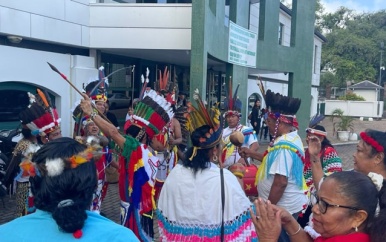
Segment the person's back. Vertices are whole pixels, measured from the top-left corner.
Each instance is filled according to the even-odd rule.
[[[195,176],[192,170],[181,165],[177,165],[169,175],[161,191],[161,195],[158,204],[157,215],[161,238],[167,241],[185,241],[196,238],[205,238],[211,241],[219,241],[222,217],[221,198],[221,188],[220,169],[212,164],[212,166],[199,172]],[[248,210],[252,206],[234,175],[229,171],[224,168],[224,184],[225,196],[224,213],[225,233],[224,235],[225,241],[231,241],[231,237],[240,241],[252,241],[256,238],[256,234],[253,228]],[[174,234],[169,232],[171,231],[180,231]]]
[[[26,162],[25,166],[29,167],[31,190],[34,196],[34,200],[37,210],[35,214],[16,219],[6,224],[0,226],[0,239],[2,242],[21,241],[29,242],[30,241],[66,241],[75,240],[80,238],[84,241],[138,241],[131,231],[102,217],[87,210],[91,202],[97,183],[97,174],[95,164],[93,158],[94,151],[72,139],[68,138],[60,138],[49,142],[43,146],[40,150],[35,153],[31,161]]]
[[[218,145],[221,135],[221,130],[214,131],[207,144],[203,141],[202,137],[209,132],[209,126],[203,126],[193,132],[191,136],[194,147],[187,150],[183,165],[178,164],[171,172],[165,182],[158,202],[157,215],[161,241],[195,241],[204,239],[207,241],[220,241],[222,225],[224,228],[224,241],[257,241],[256,234],[253,228],[249,212],[251,205],[236,177],[229,170],[223,169],[223,183],[221,177],[221,170],[213,162],[218,161],[219,148]],[[224,212],[222,209],[222,203],[224,207]],[[222,189],[224,195],[222,198]]]

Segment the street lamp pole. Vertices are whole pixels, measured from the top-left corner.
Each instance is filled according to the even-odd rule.
[[[379,75],[379,80],[378,85],[381,85],[382,77],[382,63],[383,53],[384,43],[383,40],[380,44],[380,60]]]
[[[384,46],[384,42],[382,42],[384,41],[380,42],[380,61],[379,72],[379,76],[378,85],[381,86],[382,76],[382,71],[383,67],[382,66],[383,50]],[[382,101],[381,98],[381,90],[379,87],[378,94],[378,100],[381,101]]]

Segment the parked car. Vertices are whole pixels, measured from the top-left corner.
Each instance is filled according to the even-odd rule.
[[[110,105],[110,110],[120,108],[127,108],[130,106],[131,102],[131,98],[126,96],[125,94],[119,93],[114,93],[112,94],[108,94],[108,98]]]

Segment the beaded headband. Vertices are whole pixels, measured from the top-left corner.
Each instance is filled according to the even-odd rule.
[[[274,113],[269,111],[268,116],[273,119],[278,120],[284,123],[289,124],[298,129],[298,123],[296,117],[296,115],[285,115],[278,112]]]
[[[327,132],[322,131],[317,129],[309,128],[308,129],[307,127],[306,132],[309,133],[322,136],[326,137],[327,136]]]
[[[362,133],[361,131],[360,136],[364,142],[365,142],[371,146],[378,152],[384,152],[384,147],[378,143],[375,139],[367,135],[367,133],[363,132]]]

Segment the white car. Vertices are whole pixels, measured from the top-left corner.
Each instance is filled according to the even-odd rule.
[[[111,94],[108,94],[108,98],[110,105],[110,110],[114,109],[123,108],[127,108],[130,106],[131,102],[131,98],[126,96],[125,94],[119,93],[115,93]]]

